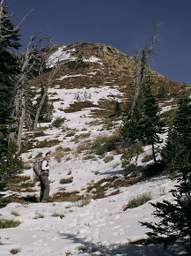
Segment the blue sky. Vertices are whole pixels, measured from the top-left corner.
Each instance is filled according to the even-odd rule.
[[[13,19],[15,23],[30,10],[34,9],[33,13],[26,20],[21,29],[22,41],[24,45],[31,35],[37,34],[48,35],[57,43],[66,44],[79,41],[98,42],[111,45],[130,55],[134,55],[139,48],[145,46],[148,42],[157,25],[159,25],[159,41],[156,46],[154,55],[152,56],[151,65],[157,71],[173,80],[179,81],[187,83],[191,83],[191,74],[190,70],[191,64],[191,2],[190,0],[111,0],[4,0],[8,6],[8,10],[14,13]]]

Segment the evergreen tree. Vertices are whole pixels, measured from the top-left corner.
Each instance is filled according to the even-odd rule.
[[[179,175],[178,180],[178,184],[172,192],[174,199],[172,202],[164,201],[161,203],[151,204],[155,207],[154,216],[160,219],[158,223],[141,223],[153,231],[147,233],[152,243],[153,242],[160,243],[167,245],[174,243],[177,239],[182,238],[184,243],[185,248],[187,252],[187,255],[191,255],[191,211],[190,213],[191,205],[191,162],[190,164],[191,154],[191,107],[190,100],[187,94],[184,91],[184,93],[179,101],[177,110],[176,115],[173,126],[170,132],[168,140],[164,152],[164,159],[169,167],[173,170],[177,170]]]
[[[161,141],[159,136],[163,131],[163,125],[160,119],[160,117],[158,105],[156,100],[152,93],[151,86],[151,82],[149,78],[150,77],[146,77],[143,86],[143,100],[141,120],[142,134],[141,140],[144,146],[145,145],[152,145],[152,152],[154,163],[157,164],[156,154],[155,149],[155,145],[156,143],[160,143],[163,141]]]
[[[169,133],[167,143],[163,151],[163,158],[167,165],[171,170],[172,172],[173,170],[186,169],[191,168],[191,160],[190,162],[191,156],[191,101],[189,97],[185,91],[184,91],[181,96],[178,102],[178,107],[174,121]]]
[[[158,90],[158,98],[163,99],[167,96],[167,93],[163,84],[161,85],[160,86]]]
[[[122,157],[124,167],[130,162],[133,156],[138,156],[142,151],[141,145],[152,145],[152,153],[155,164],[157,164],[155,145],[162,142],[159,136],[163,131],[163,125],[160,119],[159,110],[157,102],[155,98],[152,93],[151,86],[151,82],[148,75],[143,81],[142,86],[133,114],[129,113],[125,114],[123,124],[122,135],[124,142],[125,146],[127,149]]]
[[[162,245],[167,246],[174,243],[178,240],[176,239],[182,238],[185,249],[188,254],[186,255],[191,255],[191,211],[190,213],[191,205],[191,169],[187,170],[185,175],[185,169],[183,169],[179,178],[179,183],[176,187],[176,189],[172,191],[174,201],[172,202],[165,200],[162,202],[157,202],[156,204],[152,204],[153,207],[155,207],[154,216],[160,220],[156,223],[142,223],[143,225],[152,230],[146,234],[150,237],[149,238],[148,242],[164,244]]]
[[[133,157],[135,157],[137,161],[138,156],[142,151],[141,139],[142,137],[142,128],[140,120],[141,120],[142,115],[141,108],[142,104],[141,94],[135,106],[133,113],[131,113],[128,106],[127,107],[123,117],[122,137],[125,149],[123,154],[122,157],[122,165],[125,169],[129,168],[129,166]]]
[[[11,164],[12,153],[11,156],[8,145],[8,138],[10,131],[11,123],[14,121],[12,117],[14,97],[15,93],[15,85],[16,77],[19,72],[19,67],[17,57],[13,52],[13,50],[17,50],[19,47],[19,38],[18,31],[15,30],[13,25],[10,20],[6,11],[1,4],[2,11],[1,16],[0,41],[0,177],[8,170],[7,166]]]

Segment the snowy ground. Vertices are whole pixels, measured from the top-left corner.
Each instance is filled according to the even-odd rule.
[[[63,202],[59,203],[40,203],[23,205],[14,203],[10,204],[1,210],[1,217],[20,220],[22,224],[16,228],[4,230],[1,230],[1,234],[2,250],[0,255],[8,255],[9,249],[18,248],[22,249],[19,255],[66,255],[65,252],[71,252],[71,255],[78,255],[81,247],[89,251],[94,250],[98,252],[113,250],[116,246],[121,247],[131,242],[144,238],[145,228],[140,225],[139,221],[151,221],[153,208],[148,203],[136,208],[123,211],[123,206],[128,200],[136,195],[146,192],[151,192],[153,202],[159,199],[170,198],[168,192],[172,187],[174,183],[162,177],[160,180],[154,180],[137,184],[122,190],[120,194],[97,200],[93,200],[87,205],[83,206],[80,202],[72,203]],[[107,253],[105,254],[81,254],[84,255],[132,255],[127,252],[120,254]],[[14,217],[15,212],[18,216]],[[143,254],[147,256],[152,254]],[[132,254],[135,255],[142,255],[140,254]]]
[[[132,242],[146,237],[144,227],[140,225],[139,221],[153,221],[152,215],[153,209],[149,203],[164,199],[171,199],[170,191],[174,185],[172,181],[164,177],[160,177],[147,181],[138,183],[128,187],[123,187],[119,189],[117,194],[99,199],[90,199],[87,203],[82,200],[71,202],[31,203],[22,204],[16,203],[11,203],[4,208],[0,209],[0,218],[20,220],[21,224],[18,227],[14,228],[0,230],[0,256],[9,256],[12,249],[19,249],[17,255],[22,256],[68,256],[72,255],[76,256],[80,255],[84,256],[93,255],[127,255],[131,256],[140,255],[150,256],[177,255],[174,251],[163,251],[161,247],[151,246],[145,247],[129,244]],[[51,195],[64,189],[65,192],[79,191],[82,195],[89,184],[104,178],[116,175],[121,176],[121,168],[120,155],[114,155],[112,161],[105,163],[103,159],[97,158],[97,160],[84,160],[82,155],[75,155],[75,151],[78,144],[74,142],[74,136],[70,137],[63,136],[63,127],[57,128],[48,126],[44,132],[46,136],[35,138],[39,141],[57,139],[60,141],[58,145],[48,148],[35,148],[24,154],[23,155],[23,160],[28,161],[39,153],[44,153],[50,150],[53,155],[57,146],[72,148],[69,154],[70,160],[58,162],[52,158],[50,163],[51,169],[50,175],[51,185]],[[100,135],[110,134],[102,129],[99,125],[93,127],[88,124],[93,120],[89,115],[91,109],[84,109],[80,111],[71,113],[65,113],[64,110],[77,100],[81,101],[90,100],[96,105],[100,99],[107,99],[110,97],[120,97],[120,92],[115,89],[107,87],[100,88],[78,89],[56,89],[52,88],[49,92],[52,98],[59,99],[54,104],[54,120],[58,117],[67,118],[63,125],[69,129],[75,129],[75,136],[84,132],[89,133],[89,139],[93,139]],[[145,204],[136,208],[123,211],[123,207],[127,204],[130,199],[146,192],[151,194],[151,200]],[[68,184],[60,184],[61,179],[72,175],[73,181]],[[28,169],[23,175],[33,176],[32,169]],[[70,58],[70,53],[63,53],[63,58]],[[31,193],[38,195],[40,187],[36,186],[36,192]],[[54,64],[56,56],[53,56],[50,65]],[[64,52],[64,48],[57,51]],[[112,193],[109,189],[106,194]]]

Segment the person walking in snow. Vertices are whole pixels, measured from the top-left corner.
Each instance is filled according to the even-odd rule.
[[[49,176],[49,166],[50,154],[49,152],[45,154],[45,156],[41,162],[41,168],[39,177],[40,183],[40,202],[47,202],[49,198],[50,185]]]

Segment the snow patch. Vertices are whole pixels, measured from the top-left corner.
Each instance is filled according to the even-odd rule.
[[[63,47],[59,47],[57,51],[56,50],[53,54],[52,53],[49,57],[47,61],[47,67],[50,68],[54,67],[58,62],[65,61],[72,61],[76,60],[76,57],[71,55],[72,52],[76,52],[75,51],[74,47],[73,49],[65,50],[66,46],[61,46]]]

